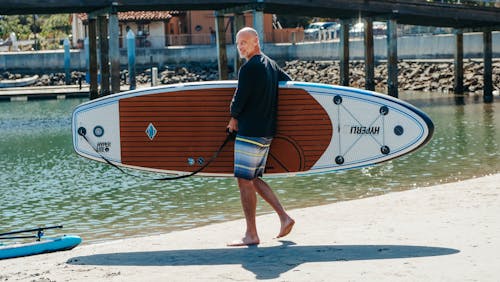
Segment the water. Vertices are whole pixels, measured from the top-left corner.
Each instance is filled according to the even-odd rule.
[[[72,147],[70,118],[73,107],[85,100],[59,100],[0,103],[0,232],[44,225],[65,224],[64,233],[79,234],[87,243],[103,240],[160,233],[189,228],[242,217],[238,189],[234,180],[229,178],[189,178],[184,180],[167,182],[146,181],[124,175],[107,165],[81,158],[74,153]],[[434,121],[436,129],[432,141],[425,147],[409,155],[377,166],[337,173],[305,177],[273,178],[268,181],[288,209],[317,205],[372,196],[397,191],[466,179],[500,172],[500,103],[484,104],[475,97],[464,98],[465,105],[457,106],[453,97],[442,94],[406,93],[401,97],[426,111]],[[268,213],[272,210],[261,201],[258,208],[258,214]]]

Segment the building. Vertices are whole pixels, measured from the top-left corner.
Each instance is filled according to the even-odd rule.
[[[136,11],[132,12],[118,12],[119,25],[120,47],[126,47],[125,38],[128,28],[132,30],[136,36],[136,46],[140,48],[162,48],[166,46],[179,45],[202,45],[215,44],[215,20],[214,11]],[[289,42],[291,37],[291,33],[297,31],[299,34],[302,29],[276,29],[274,22],[273,15],[269,14],[264,14],[264,38],[265,42]],[[88,19],[86,14],[74,14],[72,18],[73,34],[73,42],[74,46],[83,47],[83,40],[88,34],[87,29]],[[230,44],[234,43],[234,17],[230,16],[225,18],[224,30],[226,31],[226,42]],[[244,13],[245,26],[253,26],[253,17],[252,13]]]

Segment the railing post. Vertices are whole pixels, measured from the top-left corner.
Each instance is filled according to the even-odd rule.
[[[64,47],[64,59],[65,79],[65,84],[68,85],[69,85],[71,81],[70,66],[70,55],[71,57],[70,50],[70,43],[68,38],[65,38],[63,43]]]
[[[157,86],[158,84],[158,68],[156,67],[152,67],[151,74],[151,82],[152,86]]]
[[[89,43],[89,39],[87,36],[84,40],[84,44],[85,60],[85,64],[86,74],[85,79],[86,83],[89,83],[90,81],[89,71],[90,67],[90,60]]]

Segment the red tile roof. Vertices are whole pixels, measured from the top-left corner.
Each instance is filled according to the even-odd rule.
[[[177,16],[183,12],[177,11],[129,11],[127,12],[118,12],[118,17],[119,21],[152,21],[165,20],[169,19],[173,16]],[[88,15],[85,13],[81,13],[77,15],[82,21],[86,21],[88,19]]]

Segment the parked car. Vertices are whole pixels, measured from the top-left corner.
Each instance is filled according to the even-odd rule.
[[[304,36],[305,40],[313,40],[332,39],[339,36],[337,36],[337,35],[339,28],[340,30],[340,26],[338,23],[334,22],[316,22],[309,24],[305,30],[304,31]]]
[[[364,24],[363,22],[359,22],[352,25],[349,31],[350,36],[353,37],[363,37],[364,35]],[[376,36],[384,35],[386,34],[387,26],[385,22],[374,21],[373,24],[373,35]]]

